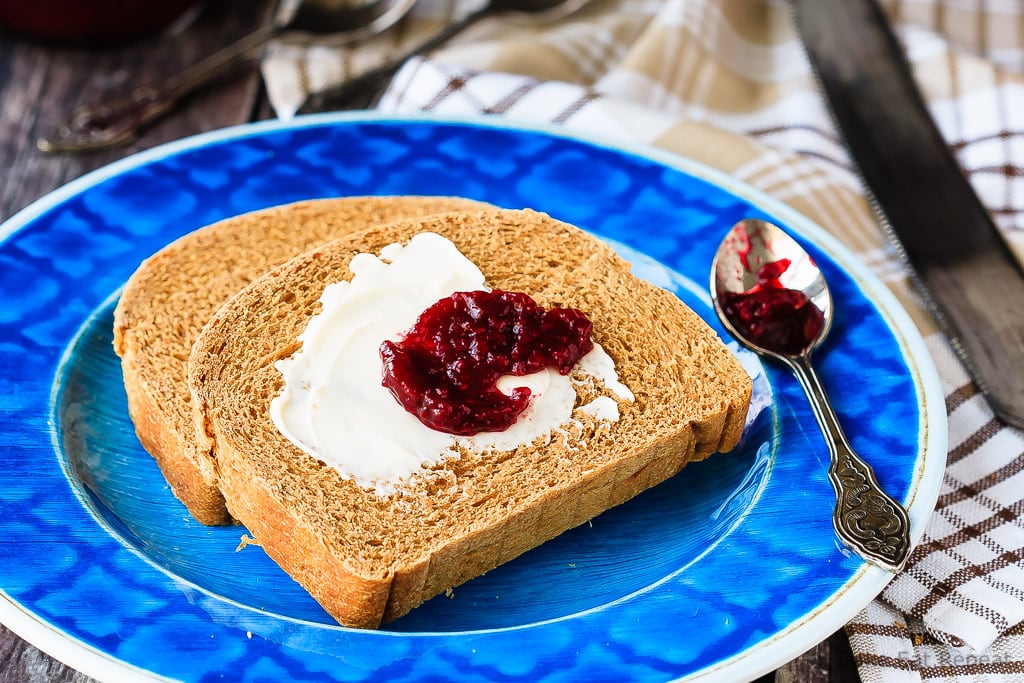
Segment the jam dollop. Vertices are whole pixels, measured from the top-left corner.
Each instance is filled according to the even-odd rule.
[[[824,322],[824,315],[803,292],[784,287],[778,278],[789,268],[791,263],[787,258],[764,264],[757,272],[757,284],[742,293],[724,292],[718,297],[724,312],[740,334],[760,347],[787,355],[798,355],[808,347],[818,335]]]
[[[399,341],[385,340],[380,347],[384,375],[383,384],[403,407],[430,428],[455,435],[471,435],[488,431],[502,431],[510,427],[527,407],[531,391],[520,386],[507,395],[496,387],[497,380],[504,375],[524,376],[551,367],[566,376],[581,358],[593,348],[591,322],[579,309],[558,307],[546,310],[524,293],[494,290],[457,292],[433,304],[420,315],[415,324]]]

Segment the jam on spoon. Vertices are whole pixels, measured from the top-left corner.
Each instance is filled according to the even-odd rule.
[[[711,291],[716,312],[728,330],[746,347],[784,363],[796,376],[805,393],[831,453],[828,475],[837,496],[832,523],[841,541],[865,559],[887,570],[898,571],[905,563],[910,551],[909,518],[903,506],[882,490],[871,467],[851,448],[821,382],[810,361],[811,353],[829,332],[833,313],[832,299],[825,277],[806,251],[779,227],[765,221],[750,219],[738,222],[723,239],[712,262]]]
[[[788,355],[797,355],[816,339],[824,323],[823,311],[815,306],[804,292],[783,286],[778,278],[791,266],[791,259],[782,258],[777,261],[763,264],[756,272],[756,284],[751,288],[742,292],[725,291],[720,294],[719,300],[726,315],[743,336],[764,348],[776,349]]]

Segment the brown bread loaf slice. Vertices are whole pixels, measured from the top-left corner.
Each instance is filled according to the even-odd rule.
[[[372,628],[400,616],[427,599],[488,570],[676,474],[687,463],[733,447],[741,435],[751,391],[751,379],[713,331],[674,295],[636,278],[608,246],[576,228],[532,211],[494,211],[457,213],[398,222],[334,241],[280,266],[239,293],[213,316],[194,345],[188,368],[198,426],[215,453],[221,486],[232,514],[246,526],[270,556],[344,625]],[[636,401],[620,403],[620,421],[601,427],[591,423],[567,442],[554,438],[549,445],[530,444],[510,451],[452,458],[404,484],[397,494],[385,497],[363,488],[294,446],[277,430],[269,415],[269,404],[284,384],[274,362],[291,356],[300,346],[296,339],[319,308],[318,298],[328,283],[350,278],[349,261],[358,252],[378,253],[385,246],[427,231],[443,234],[482,270],[490,287],[527,293],[544,306],[573,306],[585,312],[595,325],[592,336],[614,360],[621,381],[633,391]]]
[[[153,455],[174,493],[197,520],[205,524],[226,524],[232,521],[216,483],[212,460],[196,443],[190,396],[187,383],[187,361],[192,344],[209,317],[232,295],[271,268],[321,243],[395,219],[487,205],[458,197],[361,197],[312,200],[236,216],[183,236],[143,262],[126,284],[114,314],[114,349],[121,359],[129,410],[142,445]]]

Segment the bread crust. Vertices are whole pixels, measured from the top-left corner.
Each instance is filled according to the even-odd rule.
[[[182,441],[182,435],[174,429],[159,408],[159,404],[146,390],[146,386],[138,378],[138,373],[123,371],[128,406],[135,430],[141,444],[153,457],[175,496],[186,504],[188,511],[196,520],[205,525],[226,525],[235,522],[225,506],[223,496],[218,487],[207,483],[197,461],[182,456],[187,447]],[[123,366],[131,366],[134,360],[132,351],[128,351],[123,359]],[[193,434],[187,433],[186,438]]]
[[[189,381],[198,422],[212,437],[222,488],[232,511],[274,559],[343,625],[370,629],[398,617],[433,596],[493,568],[673,476],[687,463],[734,447],[742,431],[751,391],[750,377],[708,326],[673,295],[631,276],[628,265],[602,243],[571,226],[531,211],[493,211],[455,213],[386,225],[325,245],[276,268],[235,296],[212,317],[194,345],[189,364]],[[348,263],[356,252],[370,252],[428,229],[448,237],[481,268],[492,287],[528,292],[544,305],[579,306],[594,322],[594,337],[615,360],[621,379],[637,394],[634,403],[622,404],[620,421],[604,429],[594,423],[572,440],[449,461],[408,485],[409,490],[387,499],[365,490],[290,444],[269,421],[269,403],[282,384],[272,361],[290,354],[326,283],[350,277]]]
[[[221,476],[221,486],[231,513],[236,519],[248,520],[246,526],[270,557],[281,566],[341,623],[358,628],[376,628],[380,625],[392,587],[392,576],[370,577],[350,571],[345,565],[345,560],[323,542],[323,537],[290,507],[286,505],[265,486],[252,479],[253,473],[246,467],[244,456],[233,449],[227,448],[218,453]]]
[[[198,521],[209,526],[233,523],[217,483],[216,466],[209,454],[210,441],[195,429],[187,381],[187,361],[191,346],[209,317],[232,295],[272,267],[324,242],[392,220],[460,209],[479,208],[487,205],[467,199],[448,197],[407,197],[383,196],[309,200],[235,216],[185,235],[144,261],[127,282],[114,312],[114,350],[120,357],[130,413],[140,442],[155,459],[174,494]]]

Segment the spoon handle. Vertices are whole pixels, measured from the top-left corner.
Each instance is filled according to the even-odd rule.
[[[833,524],[838,535],[844,543],[868,561],[890,571],[899,571],[905,563],[910,551],[909,518],[903,506],[882,490],[871,467],[856,454],[842,431],[838,418],[810,361],[808,354],[787,360],[807,395],[812,409],[829,448],[830,464],[828,475],[836,494],[836,506],[833,513]]]
[[[59,126],[49,135],[38,139],[37,146],[42,152],[83,152],[113,147],[128,143],[135,139],[143,127],[170,110],[179,100],[208,83],[234,65],[243,57],[272,39],[281,30],[279,25],[271,24],[253,32],[159,84],[140,86],[121,98],[82,106],[73,111],[68,120]]]
[[[363,108],[372,106],[376,97],[386,86],[391,77],[408,61],[415,56],[432,51],[471,26],[495,11],[489,4],[452,23],[401,54],[339,84],[312,95],[300,109],[298,113],[310,113],[340,108],[358,107]]]

